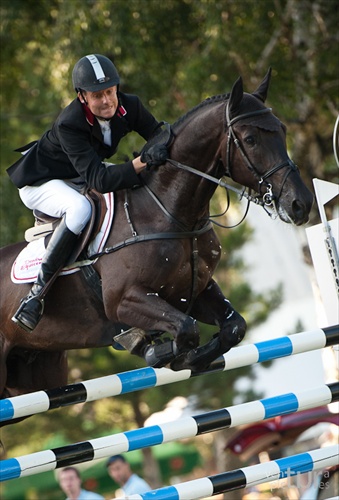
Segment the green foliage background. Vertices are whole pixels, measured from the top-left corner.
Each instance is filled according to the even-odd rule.
[[[173,121],[208,96],[228,92],[238,76],[242,74],[245,89],[250,92],[254,90],[270,66],[274,69],[268,103],[288,128],[288,145],[291,153],[310,189],[314,177],[334,181],[337,174],[332,148],[333,129],[338,110],[338,6],[335,0],[165,0],[10,0],[2,0],[0,6],[1,85],[0,108],[1,143],[0,154],[0,241],[2,246],[22,239],[24,230],[32,224],[32,214],[21,204],[16,190],[7,177],[6,168],[19,157],[13,150],[41,136],[60,112],[74,97],[71,81],[71,71],[76,61],[87,53],[102,53],[112,58],[118,67],[124,91],[138,94],[146,105],[159,120]],[[110,433],[114,429],[126,429],[141,425],[152,412],[159,411],[170,398],[179,393],[176,385],[52,412],[49,416],[37,416],[4,430],[2,434],[11,457],[49,447],[58,428],[57,440],[68,443]],[[251,229],[243,223],[239,228],[220,233],[224,253],[217,280],[236,308],[246,316],[250,327],[265,320],[270,311],[281,302],[280,286],[262,295],[254,294],[246,280],[246,269],[236,253],[251,235]],[[118,353],[111,349],[78,351],[70,356],[70,382],[133,369],[144,364],[124,353]],[[180,384],[180,395],[197,395],[201,406],[215,408],[232,404],[235,379],[250,371],[242,368],[236,372],[194,379]],[[115,160],[131,153],[142,145],[140,138],[130,135],[121,145]],[[218,211],[222,202],[217,196],[213,205]],[[244,399],[254,397],[249,386],[249,392]]]
[[[1,24],[1,215],[0,237],[2,245],[20,239],[30,217],[17,201],[16,194],[4,171],[18,156],[12,150],[40,136],[61,110],[74,96],[71,84],[71,70],[76,61],[85,54],[99,52],[113,58],[122,76],[122,87],[125,91],[138,93],[157,117],[170,122],[208,96],[229,91],[238,75],[242,75],[248,92],[253,90],[270,65],[273,69],[273,79],[269,100],[275,112],[289,127],[289,141],[293,156],[311,186],[312,177],[331,179],[335,176],[331,140],[338,107],[338,10],[335,0],[219,0],[129,0],[2,0],[0,8]],[[136,139],[129,138],[121,151],[130,154]]]

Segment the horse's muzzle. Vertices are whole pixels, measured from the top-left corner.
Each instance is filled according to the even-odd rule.
[[[307,223],[309,219],[309,215],[313,202],[313,196],[311,204],[310,202],[306,207],[305,203],[298,200],[293,201],[292,204],[292,216],[294,224],[298,226],[302,225]]]
[[[305,187],[303,192],[293,196],[293,192],[286,189],[287,195],[284,196],[284,190],[280,198],[276,204],[277,211],[280,218],[284,222],[293,224],[297,226],[300,226],[307,223],[309,219],[309,215],[313,204],[314,198],[311,192]]]

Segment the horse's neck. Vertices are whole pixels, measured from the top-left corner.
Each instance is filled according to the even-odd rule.
[[[216,151],[221,140],[224,130],[224,113],[225,105],[223,101],[208,105],[187,118],[179,128],[174,130],[176,138],[173,145],[173,153],[182,158],[186,158],[198,165],[203,159],[206,164],[210,158],[212,150]]]
[[[150,176],[147,182],[172,215],[185,222],[188,226],[194,226],[196,222],[209,215],[209,202],[216,188],[210,181],[203,180],[200,176],[183,170],[167,162],[166,166],[160,166],[155,174]],[[170,152],[170,157],[180,163],[212,175],[216,167],[217,158],[223,131],[223,121],[210,118],[211,110],[206,109],[200,116],[192,117],[188,123],[176,132],[176,138]],[[219,131],[217,125],[221,122]]]

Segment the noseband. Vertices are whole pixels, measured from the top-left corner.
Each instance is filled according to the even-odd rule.
[[[272,112],[272,108],[267,108],[247,113],[242,114],[230,119],[229,100],[226,106],[226,124],[228,129],[227,146],[227,152],[226,156],[227,160],[226,171],[230,177],[230,164],[231,140],[233,140],[234,144],[241,154],[244,161],[247,167],[257,180],[259,185],[258,193],[262,199],[265,206],[272,206],[275,200],[279,200],[285,183],[289,174],[293,171],[297,171],[299,169],[289,157],[287,160],[277,165],[275,165],[264,174],[260,174],[248,157],[236,135],[232,125],[238,121],[246,118],[260,115]],[[272,184],[265,180],[284,167],[288,167],[283,179],[278,196],[274,196],[272,189]],[[266,191],[263,195],[262,190],[263,185],[266,187]]]

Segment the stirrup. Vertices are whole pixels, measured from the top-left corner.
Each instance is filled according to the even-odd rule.
[[[24,330],[29,333],[33,331],[39,322],[43,314],[44,310],[44,299],[39,298],[37,295],[29,295],[21,301],[21,304],[16,312],[11,319],[15,323],[19,326]],[[35,304],[32,302],[34,301],[38,302]],[[31,307],[31,310],[28,309]],[[38,309],[39,306],[40,312]],[[25,308],[27,309],[25,312]]]

